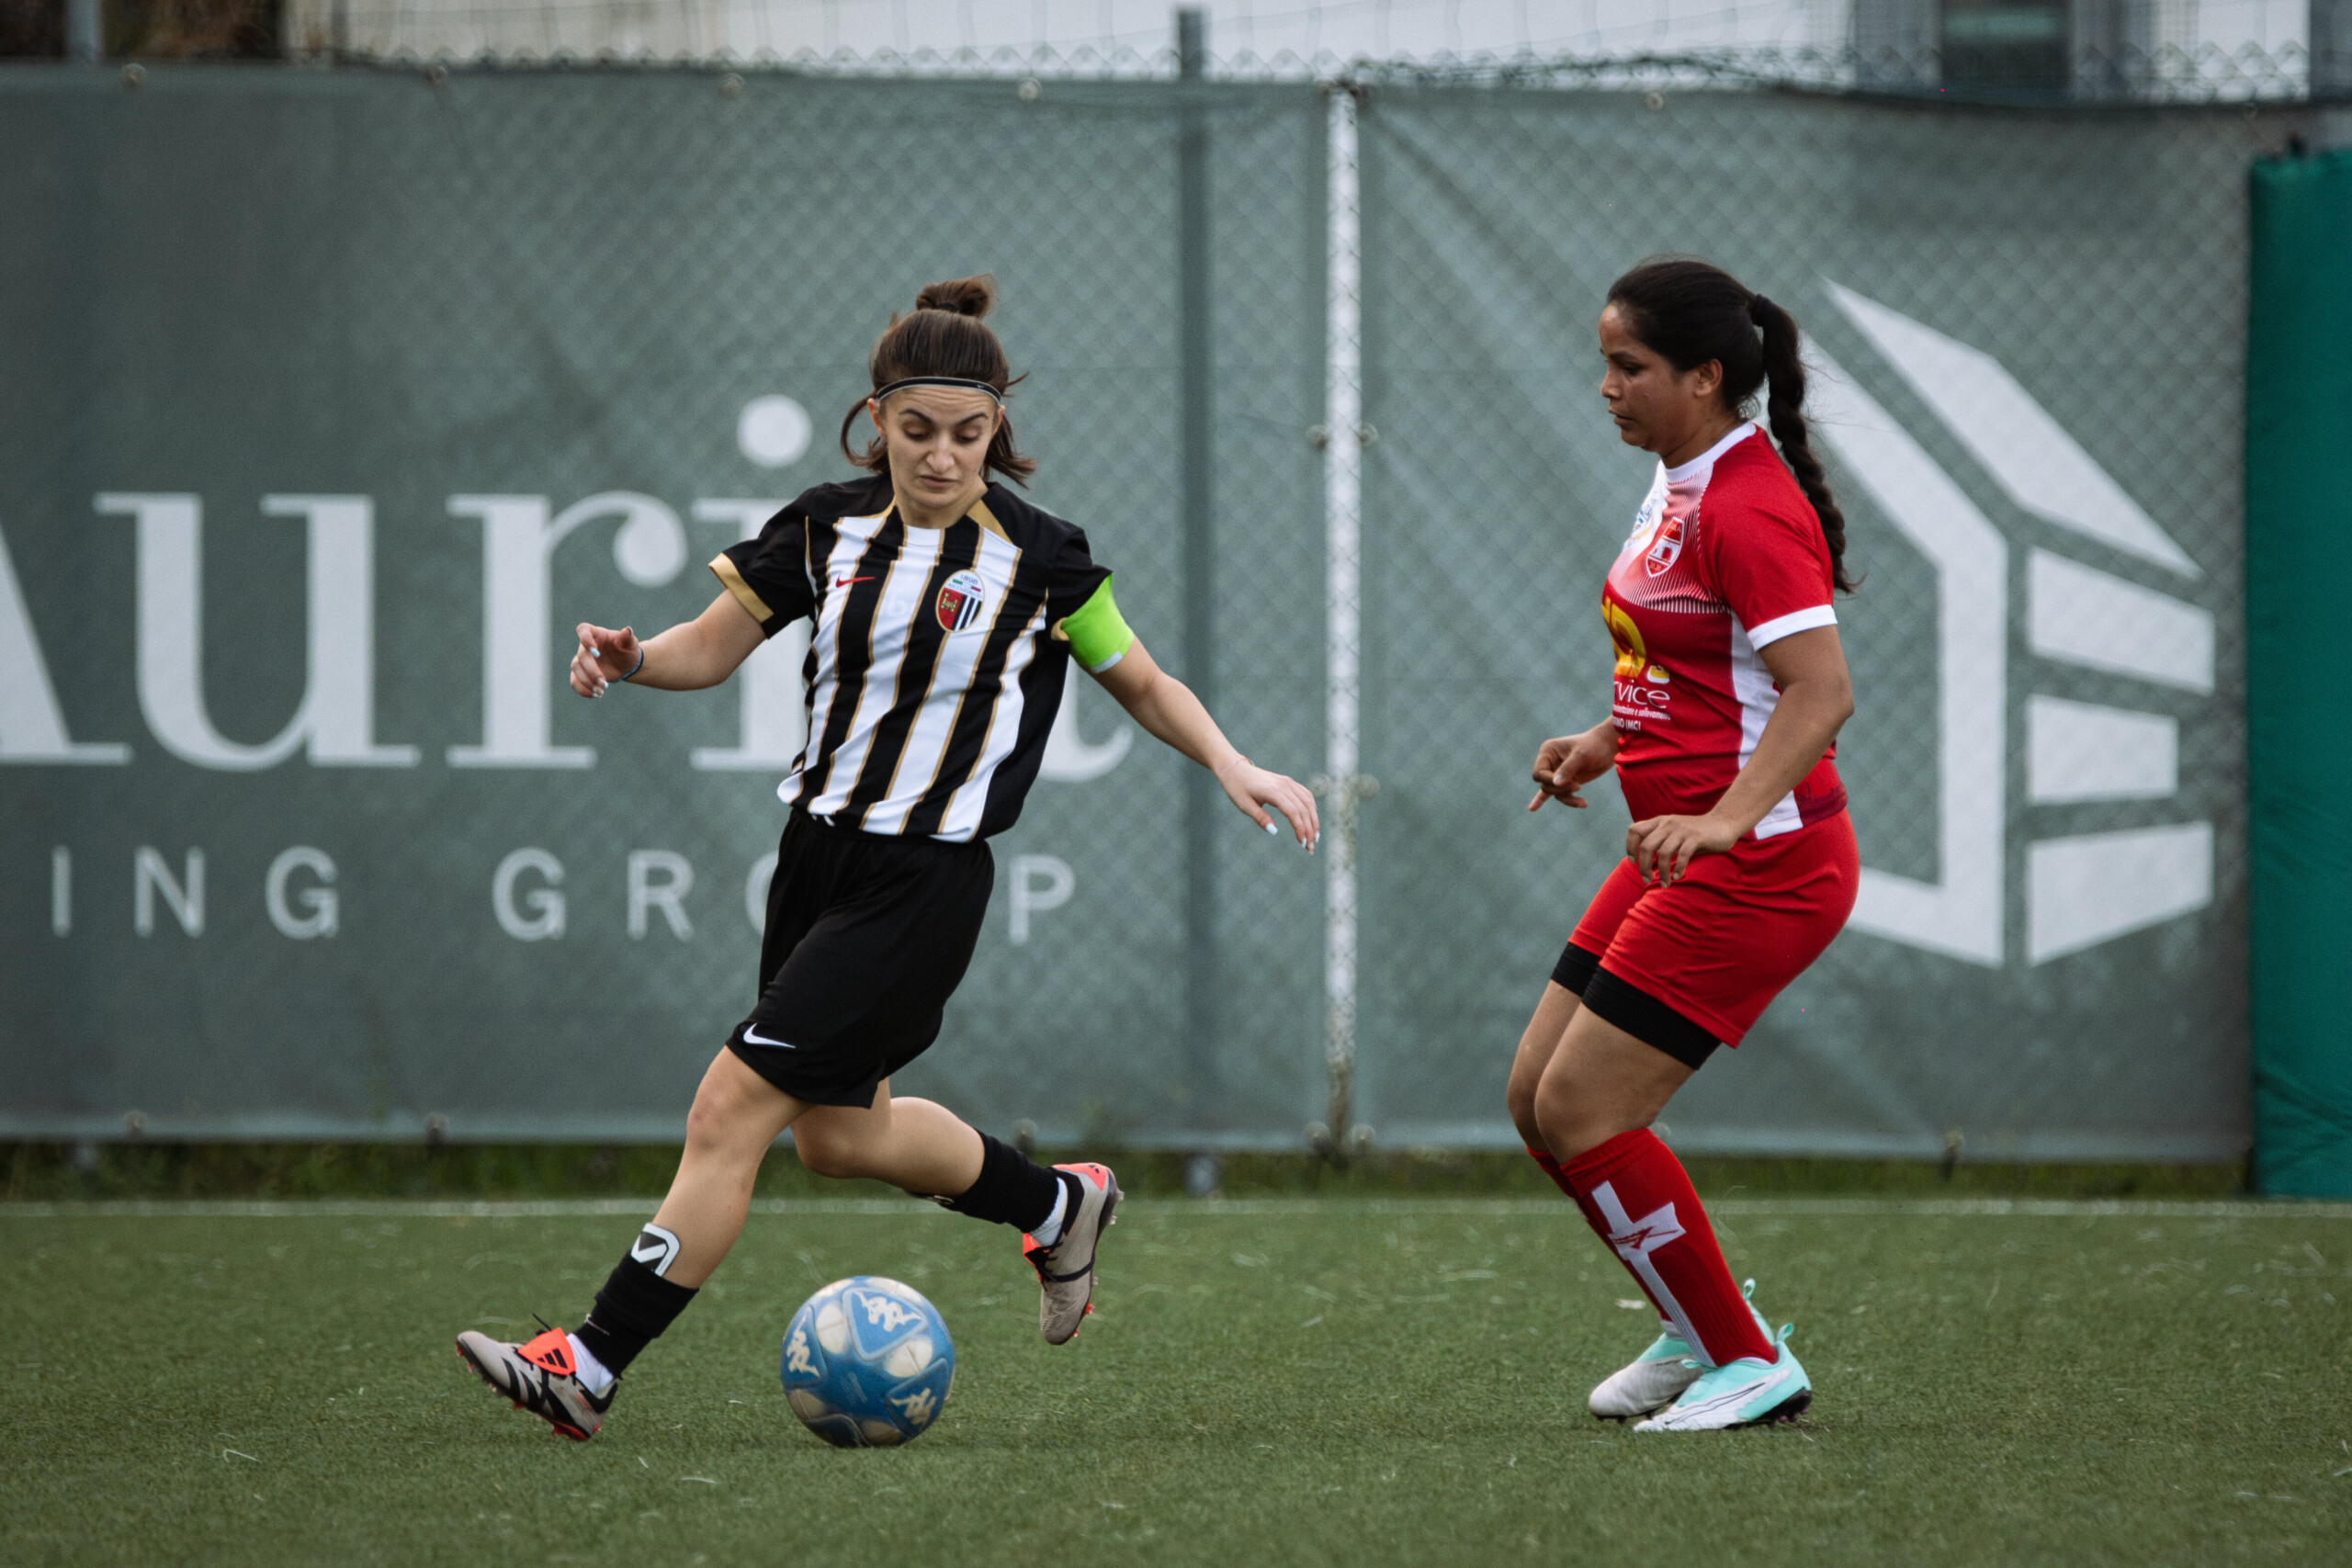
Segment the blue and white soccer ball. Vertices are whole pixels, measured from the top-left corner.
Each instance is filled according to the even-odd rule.
[[[859,1276],[830,1283],[808,1299],[795,1314],[782,1344],[781,1378],[793,1413],[813,1432],[836,1447],[894,1446],[917,1438],[936,1418],[953,1386],[954,1348],[944,1319],[929,1301],[907,1284],[883,1277]]]

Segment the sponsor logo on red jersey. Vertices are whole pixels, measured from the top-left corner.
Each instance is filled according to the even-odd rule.
[[[1628,537],[1626,548],[1638,547],[1646,541],[1647,535],[1656,525],[1665,508],[1665,497],[1661,494],[1653,494],[1646,498],[1638,512],[1633,531]]]
[[[1615,651],[1615,675],[1621,680],[1638,677],[1646,660],[1646,649],[1637,625],[1624,609],[1611,602],[1604,592],[1602,603],[1604,618],[1611,633]]]

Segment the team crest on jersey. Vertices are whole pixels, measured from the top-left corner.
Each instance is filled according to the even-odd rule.
[[[1650,532],[1656,527],[1665,505],[1665,496],[1655,492],[1646,498],[1637,513],[1634,527],[1627,540],[1627,547],[1638,548],[1645,542]]]
[[[942,589],[935,606],[937,620],[945,630],[952,633],[967,629],[977,623],[985,609],[986,585],[981,576],[976,571],[967,569],[956,571]]]
[[[1684,520],[1679,517],[1668,517],[1645,557],[1645,573],[1651,577],[1657,577],[1672,569],[1678,559],[1683,547],[1685,533]]]

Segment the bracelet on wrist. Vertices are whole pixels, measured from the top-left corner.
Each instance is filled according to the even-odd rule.
[[[1248,763],[1250,760],[1245,756],[1238,752],[1213,773],[1213,777],[1221,784],[1224,773],[1228,771],[1237,763]]]
[[[618,678],[621,682],[628,682],[643,669],[646,660],[648,649],[646,646],[641,644],[639,660],[637,664],[631,671]]]

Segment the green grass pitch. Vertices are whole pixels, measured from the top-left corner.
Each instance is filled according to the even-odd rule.
[[[1106,1245],[1098,1314],[1069,1348],[1037,1339],[1035,1289],[1011,1234],[907,1203],[770,1205],[697,1305],[637,1366],[604,1434],[587,1446],[555,1439],[463,1372],[449,1340],[469,1325],[525,1336],[533,1311],[571,1324],[649,1205],[537,1214],[392,1204],[273,1213],[1,1210],[0,1562],[62,1563],[1211,1563],[1687,1562],[2290,1563],[2352,1561],[2352,1218],[2342,1212],[2188,1205],[1983,1207],[1787,1201],[1721,1205],[1724,1246],[1775,1323],[1792,1318],[1818,1399],[1805,1422],[1770,1431],[1657,1438],[1593,1423],[1583,1393],[1651,1335],[1630,1284],[1564,1202],[1322,1200],[1255,1203],[1131,1202]],[[776,1341],[791,1311],[817,1284],[857,1271],[906,1279],[939,1303],[958,1342],[958,1381],[938,1426],[906,1450],[825,1449],[791,1420],[776,1380]]]

